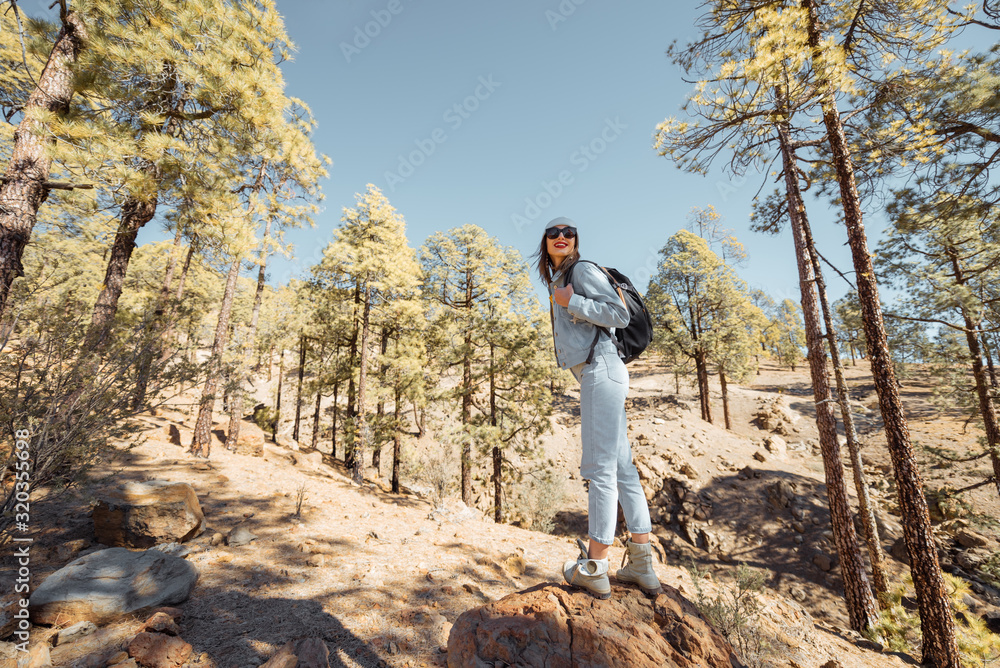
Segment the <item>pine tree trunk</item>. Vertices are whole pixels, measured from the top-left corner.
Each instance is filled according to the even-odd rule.
[[[1000,495],[1000,426],[990,390],[987,372],[982,360],[983,354],[980,346],[979,323],[974,322],[966,308],[960,307],[965,327],[965,332],[975,384],[976,391],[987,440],[987,446],[992,463],[994,484]],[[947,255],[951,261],[955,282],[959,285],[966,285],[965,271],[954,249],[947,249]]]
[[[463,365],[461,421],[464,429],[461,457],[461,493],[463,503],[471,507],[473,503],[471,485],[471,443],[468,431],[471,421],[472,395],[472,368],[471,364],[472,348],[472,335],[470,326],[464,337],[464,356]],[[468,311],[470,320],[472,312],[472,279],[471,268],[466,268],[466,298],[465,307]]]
[[[825,477],[832,528],[840,563],[851,627],[861,634],[878,623],[878,611],[865,571],[848,501],[838,438],[836,420],[831,403],[827,361],[820,324],[820,308],[816,287],[816,276],[804,227],[805,210],[800,196],[796,160],[789,143],[787,124],[782,123],[778,126],[788,209],[800,282],[801,302],[816,415],[825,472]]]
[[[990,382],[991,387],[996,388],[998,387],[998,380],[993,357],[990,346],[989,340],[985,332],[980,330],[980,337],[982,345],[982,349],[986,359]]]
[[[279,364],[278,385],[276,395],[275,417],[272,427],[272,442],[276,443],[276,435],[279,427],[281,406],[281,399],[284,370],[284,346],[282,346],[279,359]]]
[[[401,393],[397,387],[394,396],[394,411],[393,418],[394,422],[393,457],[391,479],[391,492],[395,494],[400,494],[400,480],[399,480],[401,453],[401,404],[402,398]]]
[[[122,207],[121,220],[112,247],[102,288],[95,303],[90,324],[85,341],[85,349],[92,352],[100,350],[106,343],[114,320],[131,256],[135,247],[135,240],[139,231],[155,214],[158,199],[154,197],[146,202],[128,198]]]
[[[915,588],[923,638],[923,659],[941,668],[960,668],[961,664],[948,594],[937,557],[923,485],[916,464],[885,333],[875,275],[862,219],[860,199],[857,192],[848,145],[832,93],[828,91],[821,100],[823,118],[831,153],[831,162],[837,177],[856,277],[868,353],[897,486],[904,536],[911,562],[911,573]],[[817,0],[801,0],[807,14],[808,39],[814,65],[822,86],[830,83],[822,79],[824,69],[815,7]]]
[[[204,386],[190,450],[192,455],[206,458],[210,456],[212,415],[222,369],[222,358],[227,342],[231,312],[234,299],[241,261],[237,256],[232,262],[228,274],[208,367],[208,375]]]
[[[423,436],[425,432],[424,425],[422,417],[418,412],[415,400],[412,404],[412,408],[414,423],[418,431],[417,436],[419,439]]]
[[[357,367],[358,341],[360,330],[360,324],[357,315],[361,309],[356,308],[349,351],[349,370],[346,413],[346,417],[349,423],[348,429],[355,426],[354,421],[357,414],[356,407],[356,389],[353,369]],[[345,466],[353,470],[355,457],[356,435],[348,432],[345,441]],[[354,301],[356,307],[360,307],[361,301],[360,284],[355,284]]]
[[[720,367],[718,372],[721,385],[721,389],[723,405],[725,429],[732,430],[729,407],[727,384],[724,370]]]
[[[850,396],[840,357],[837,338],[833,325],[832,312],[829,304],[824,280],[801,195],[797,193],[797,200],[801,213],[801,223],[806,244],[806,249],[814,271],[816,285],[826,329],[832,364],[835,373],[838,401],[841,411],[859,505],[859,512],[871,563],[876,599],[882,609],[889,608],[889,587],[885,554],[881,546],[875,514],[875,506],[864,474],[859,444],[850,405]]]
[[[376,410],[376,442],[374,445],[372,457],[372,467],[379,473],[377,474],[380,478],[381,452],[383,446],[382,435],[383,433],[382,426],[384,419],[384,401],[380,398]],[[383,327],[381,332],[380,343],[380,355],[381,361],[379,367],[379,380],[384,383],[387,370],[387,366],[384,361],[386,356],[389,337],[389,328]]]
[[[227,447],[231,449],[235,448],[239,438],[240,427],[243,416],[244,394],[244,383],[249,381],[249,359],[255,341],[266,278],[267,252],[267,240],[269,236],[272,218],[268,215],[263,234],[260,263],[256,288],[249,326],[245,333],[245,337],[235,372],[237,385],[236,392],[231,405],[229,424],[227,430]]]
[[[337,441],[337,429],[339,413],[339,387],[340,383],[339,378],[334,382],[332,402],[333,409],[331,433],[331,458],[336,459]]]
[[[24,275],[22,261],[24,249],[30,239],[36,220],[38,209],[49,193],[45,183],[49,180],[52,161],[47,149],[50,142],[48,129],[37,117],[46,114],[63,115],[68,109],[74,90],[73,67],[88,37],[85,26],[78,12],[70,11],[62,18],[62,26],[56,37],[47,62],[33,90],[22,108],[23,117],[15,131],[11,158],[0,184],[0,314],[5,314],[13,280]]]
[[[709,388],[709,376],[704,352],[698,351],[695,356],[695,362],[701,412],[702,419],[713,424],[711,410]]]
[[[160,362],[163,363],[169,354],[169,343],[173,337],[177,307],[183,297],[187,277],[193,257],[196,251],[197,238],[193,237],[189,246],[181,272],[178,281],[177,289],[172,302],[164,318],[165,326],[161,336],[162,341]]]
[[[143,350],[138,367],[136,379],[136,385],[132,402],[133,409],[138,409],[145,401],[146,393],[153,363],[163,345],[154,345],[153,341],[160,337],[174,275],[179,261],[179,251],[183,237],[183,227],[178,223],[175,233],[174,243],[166,266],[164,278],[156,303],[148,337],[149,344]]]
[[[354,482],[359,484],[363,483],[363,470],[366,452],[370,445],[371,437],[367,417],[366,395],[367,391],[367,355],[370,324],[370,317],[371,299],[370,286],[366,283],[363,289],[363,307],[361,325],[361,337],[359,361],[360,365],[358,387],[358,414],[356,420],[357,425],[354,457],[353,478]]]
[[[313,419],[311,442],[311,447],[314,451],[318,449],[319,439],[321,410],[322,390],[323,390],[322,379],[322,368],[325,352],[325,341],[321,343],[320,360],[320,371],[317,375],[317,393]]]
[[[292,439],[299,442],[302,398],[303,383],[304,377],[304,370],[306,355],[306,337],[303,332],[300,336],[300,353],[298,371],[298,382],[296,398],[296,406]]]
[[[492,474],[494,486],[494,520],[498,525],[502,520],[502,457],[500,447],[495,445],[492,450],[492,458],[493,470]],[[497,424],[496,389],[495,347],[491,342],[490,350],[489,386],[490,406],[490,425],[495,428]]]

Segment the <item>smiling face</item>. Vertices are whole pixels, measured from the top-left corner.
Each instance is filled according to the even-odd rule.
[[[549,257],[555,267],[558,268],[566,257],[573,253],[576,247],[576,241],[575,230],[573,232],[573,238],[566,238],[565,232],[553,239],[546,233],[546,246]],[[546,231],[555,229],[564,230],[569,230],[573,229],[566,225],[558,225]]]

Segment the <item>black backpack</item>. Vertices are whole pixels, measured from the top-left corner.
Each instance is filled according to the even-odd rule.
[[[653,326],[651,318],[638,291],[627,277],[613,268],[606,268],[591,262],[601,269],[608,277],[610,283],[617,291],[628,311],[630,318],[628,325],[622,328],[616,328],[615,336],[611,337],[622,354],[626,364],[638,358],[653,340]],[[592,360],[594,348],[601,332],[611,336],[607,328],[598,326],[586,362],[589,364]],[[565,284],[569,284],[576,264],[589,261],[581,260],[569,267],[566,275]]]

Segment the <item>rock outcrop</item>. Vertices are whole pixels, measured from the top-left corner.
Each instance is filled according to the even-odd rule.
[[[453,668],[480,665],[516,665],[558,668],[577,666],[616,666],[670,668],[737,668],[742,666],[726,640],[707,624],[692,604],[673,587],[664,584],[664,593],[651,600],[636,589],[613,587],[611,600],[600,601],[581,591],[554,584],[543,584],[465,612],[455,622],[448,639],[448,665]]]
[[[204,530],[205,520],[196,494],[191,485],[160,480],[133,482],[101,492],[93,513],[94,530],[97,541],[110,547],[127,547],[145,549],[160,543],[183,542],[196,536]]]
[[[330,668],[329,651],[325,643],[320,638],[302,638],[297,640],[289,642],[265,663],[259,668]]]
[[[33,622],[41,624],[70,624],[80,621],[89,621],[101,625],[114,621],[127,614],[159,606],[177,604],[187,599],[198,578],[198,572],[194,565],[183,559],[165,554],[157,550],[133,552],[123,548],[110,548],[81,557],[48,577],[31,595],[29,609]]]
[[[264,453],[265,433],[257,424],[249,420],[245,419],[240,422],[239,433],[236,444],[233,446],[227,443],[227,447],[229,447],[237,454],[250,456],[263,457]]]

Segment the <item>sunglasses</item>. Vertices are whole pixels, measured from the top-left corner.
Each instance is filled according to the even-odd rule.
[[[577,231],[575,227],[568,226],[563,228],[556,227],[550,228],[545,231],[546,238],[554,240],[558,238],[561,235],[567,239],[574,239],[577,235]]]

